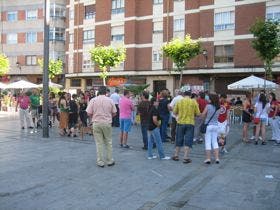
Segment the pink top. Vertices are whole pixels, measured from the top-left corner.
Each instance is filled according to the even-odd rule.
[[[115,105],[112,100],[104,95],[100,95],[90,100],[86,110],[87,113],[92,115],[92,122],[95,123],[108,123],[108,124],[112,123],[112,114],[117,112]]]
[[[131,114],[133,110],[133,105],[132,101],[128,98],[124,96],[120,99],[119,103],[120,115],[121,120],[122,119],[129,119],[131,118]]]
[[[25,96],[19,96],[18,99],[18,103],[20,108],[23,109],[27,109],[29,106],[30,102],[30,98],[29,97],[24,95]]]

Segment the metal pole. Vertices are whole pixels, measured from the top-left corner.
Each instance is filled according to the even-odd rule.
[[[45,0],[44,3],[45,16],[44,21],[44,53],[43,76],[43,120],[42,124],[43,134],[43,138],[48,138],[49,136],[49,129],[48,106],[48,101],[49,81],[49,76],[48,72],[49,60],[49,14],[50,10],[49,5],[49,0]]]

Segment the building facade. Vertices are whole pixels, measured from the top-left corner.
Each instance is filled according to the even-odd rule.
[[[26,79],[35,83],[41,83],[42,79],[42,70],[38,63],[38,59],[43,59],[44,40],[43,42],[44,24],[44,0],[15,0],[11,1],[7,0],[1,0],[0,3],[1,18],[0,25],[1,48],[0,52],[4,53],[9,58],[10,64],[10,70],[7,75],[2,78],[2,80],[8,80],[13,81],[21,79]],[[49,47],[50,51],[49,55],[50,59],[60,59],[65,60],[65,39],[66,17],[66,0],[51,0],[50,7],[50,36],[49,34],[50,43]]]

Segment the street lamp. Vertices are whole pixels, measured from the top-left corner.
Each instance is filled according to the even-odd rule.
[[[50,4],[49,0],[45,0],[44,3],[45,16],[44,21],[44,52],[43,75],[43,111],[42,109],[43,115],[42,129],[43,131],[43,138],[48,138],[49,136],[49,129],[48,124],[49,126],[48,107],[48,102],[49,80],[48,68],[49,64],[49,36],[50,8]]]
[[[21,68],[22,68],[20,63],[19,63],[17,60],[16,65],[20,72],[20,76],[18,78],[22,79],[21,78]]]
[[[208,56],[208,52],[205,48],[202,52],[203,57],[204,55],[205,61],[205,69],[207,66]]]

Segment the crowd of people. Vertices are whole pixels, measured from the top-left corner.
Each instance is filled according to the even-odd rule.
[[[112,95],[105,86],[101,86],[96,94],[96,90],[85,91],[78,94],[72,94],[64,92],[59,93],[58,97],[51,91],[49,95],[49,126],[54,125],[58,119],[59,123],[59,134],[62,136],[77,137],[81,127],[90,127],[96,143],[97,161],[97,165],[101,167],[114,165],[115,162],[112,156],[112,127],[120,127],[119,146],[127,150],[131,147],[128,143],[128,136],[132,126],[135,122],[136,114],[140,115],[140,122],[143,145],[143,150],[147,150],[147,158],[150,160],[158,157],[162,160],[167,160],[171,159],[175,161],[180,161],[180,149],[184,148],[184,154],[182,158],[183,163],[191,163],[192,161],[189,157],[189,153],[194,143],[205,143],[205,157],[204,164],[212,164],[211,154],[214,153],[214,163],[220,164],[220,153],[227,153],[225,146],[230,124],[230,114],[231,106],[241,106],[243,111],[242,116],[243,128],[242,141],[249,144],[253,139],[255,144],[258,144],[260,139],[262,145],[266,145],[266,126],[270,123],[272,130],[272,140],[275,140],[275,144],[280,145],[280,109],[279,104],[273,91],[267,95],[263,91],[252,97],[250,93],[246,94],[246,98],[243,102],[239,97],[236,101],[228,100],[226,94],[210,94],[202,92],[198,94],[193,93],[189,90],[183,89],[179,89],[175,90],[175,96],[171,97],[169,90],[162,90],[158,95],[153,95],[146,91],[143,92],[138,101],[130,91],[124,90],[122,95],[119,94],[119,89],[115,89],[115,91]],[[23,129],[27,128],[31,129],[41,126],[40,121],[40,115],[42,111],[41,98],[37,90],[33,89],[31,96],[26,92],[21,92],[16,101],[16,111],[19,111],[21,127]],[[172,157],[165,156],[163,144],[169,142],[175,145],[175,150]],[[249,140],[248,135],[248,128],[250,123],[254,125],[253,135]],[[106,150],[106,158],[103,157],[103,150]],[[156,147],[158,155],[152,152]],[[171,131],[169,136],[169,126]]]

